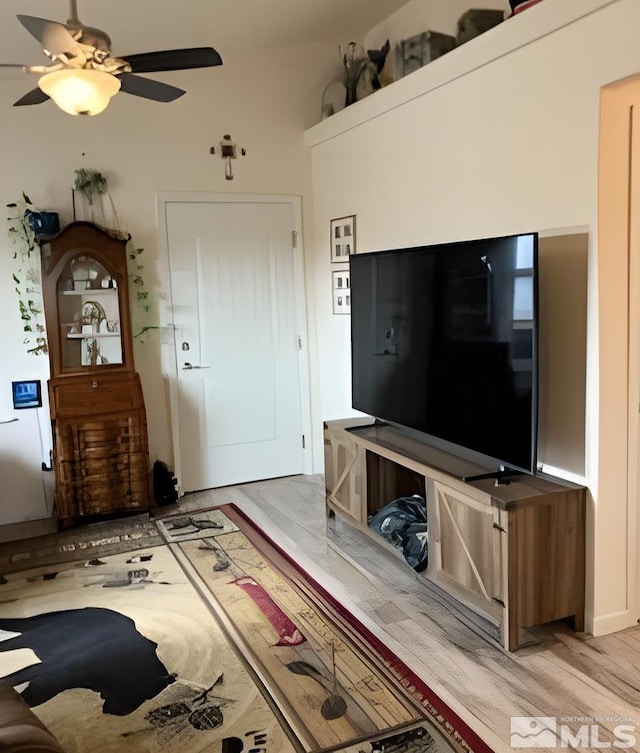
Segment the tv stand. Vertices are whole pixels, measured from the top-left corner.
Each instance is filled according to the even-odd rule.
[[[469,483],[475,481],[485,479],[495,479],[495,485],[509,485],[511,482],[510,477],[526,475],[521,471],[516,469],[508,468],[501,464],[497,471],[491,471],[484,473],[478,473],[462,477],[462,481]]]
[[[426,569],[418,575],[406,564],[408,575],[420,579],[437,601],[484,637],[513,652],[533,640],[528,628],[567,618],[578,632],[584,630],[586,488],[543,476],[515,475],[509,483],[498,483],[497,473],[490,473],[440,449],[423,444],[396,427],[378,425],[368,418],[325,422],[325,480],[329,538],[343,524],[361,532],[373,546],[382,546],[401,559],[402,553],[366,525],[369,517],[397,498],[417,493],[426,498],[429,542],[429,561]]]

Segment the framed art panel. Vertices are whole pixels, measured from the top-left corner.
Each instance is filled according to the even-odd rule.
[[[332,270],[332,277],[333,314],[350,314],[351,308],[350,277],[350,271],[348,267],[340,270]]]
[[[344,262],[351,255],[356,253],[356,215],[351,215],[331,220],[330,224],[331,246],[331,263]]]
[[[42,406],[41,384],[40,380],[24,380],[20,381],[12,381],[12,387],[13,405],[14,409],[20,409],[37,408]]]

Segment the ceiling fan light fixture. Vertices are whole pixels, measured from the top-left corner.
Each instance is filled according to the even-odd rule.
[[[44,74],[38,81],[39,88],[54,101],[57,106],[65,112],[74,115],[94,115],[103,111],[108,105],[111,98],[119,91],[121,84],[118,78],[106,72],[89,69],[65,69]]]

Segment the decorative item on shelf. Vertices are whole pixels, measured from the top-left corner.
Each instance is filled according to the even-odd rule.
[[[352,215],[333,219],[330,223],[331,263],[348,261],[349,256],[356,253],[356,215]]]
[[[76,312],[74,315],[74,322],[69,326],[67,335],[80,334],[82,331],[82,316],[81,312]]]
[[[28,221],[37,239],[49,237],[56,234],[60,230],[59,217],[58,213],[54,212],[36,211],[29,212]]]
[[[321,119],[323,120],[333,115],[346,107],[346,88],[344,82],[335,80],[329,83],[324,89],[321,100]]]
[[[382,85],[380,77],[386,61],[390,48],[390,43],[388,39],[380,50],[367,50],[367,54],[369,61],[362,69],[358,78],[356,85],[355,96],[357,101],[361,100],[380,89]]]
[[[234,180],[232,168],[232,160],[237,158],[237,150],[236,145],[229,134],[225,134],[220,144],[220,157],[225,160],[225,180]],[[216,150],[214,146],[210,146],[210,154],[212,155],[216,154]],[[246,149],[241,147],[240,152],[241,156],[246,156]]]
[[[541,0],[510,0],[510,4],[512,11],[512,15],[515,15],[541,2]]]
[[[381,87],[379,76],[384,66],[386,58],[391,46],[388,39],[380,50],[368,50],[366,55],[359,49],[357,44],[353,41],[348,44],[346,52],[339,48],[345,71],[346,107],[366,97]]]
[[[73,290],[77,292],[93,288],[97,282],[98,278],[98,271],[91,260],[84,256],[79,256],[71,262],[71,271],[73,279]]]
[[[397,43],[395,54],[394,77],[399,79],[417,70],[453,49],[457,43],[454,36],[433,31],[426,31]]]
[[[108,363],[107,359],[100,354],[100,348],[99,341],[95,338],[88,338],[86,341],[86,358],[83,362],[83,365],[89,365],[93,367],[97,366],[99,364],[104,364]]]
[[[456,46],[463,44],[499,24],[504,20],[504,12],[501,10],[485,9],[474,9],[466,11],[459,19],[457,25]]]
[[[13,269],[12,276],[15,287],[24,335],[23,344],[27,346],[27,352],[36,355],[47,354],[47,345],[44,326],[41,287],[41,268],[38,241],[31,216],[35,214],[41,214],[34,206],[26,193],[22,192],[21,197],[18,201],[7,204],[8,209],[14,210],[8,218],[8,234],[13,246]]]
[[[352,41],[348,45],[345,53],[340,46],[339,51],[344,66],[346,94],[345,105],[348,106],[352,104],[356,101],[355,91],[358,79],[363,66],[369,62],[359,50],[356,43]]]
[[[99,330],[101,322],[106,321],[106,314],[104,308],[99,302],[90,300],[85,302],[82,307],[82,322],[83,326],[90,325],[91,329],[90,332],[97,333]]]

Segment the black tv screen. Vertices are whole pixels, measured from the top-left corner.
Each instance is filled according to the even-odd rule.
[[[420,432],[426,440],[475,460],[487,458],[489,469],[494,463],[535,474],[537,422],[537,278],[538,236],[534,233],[360,254],[350,256],[352,361],[352,407],[373,417]]]

